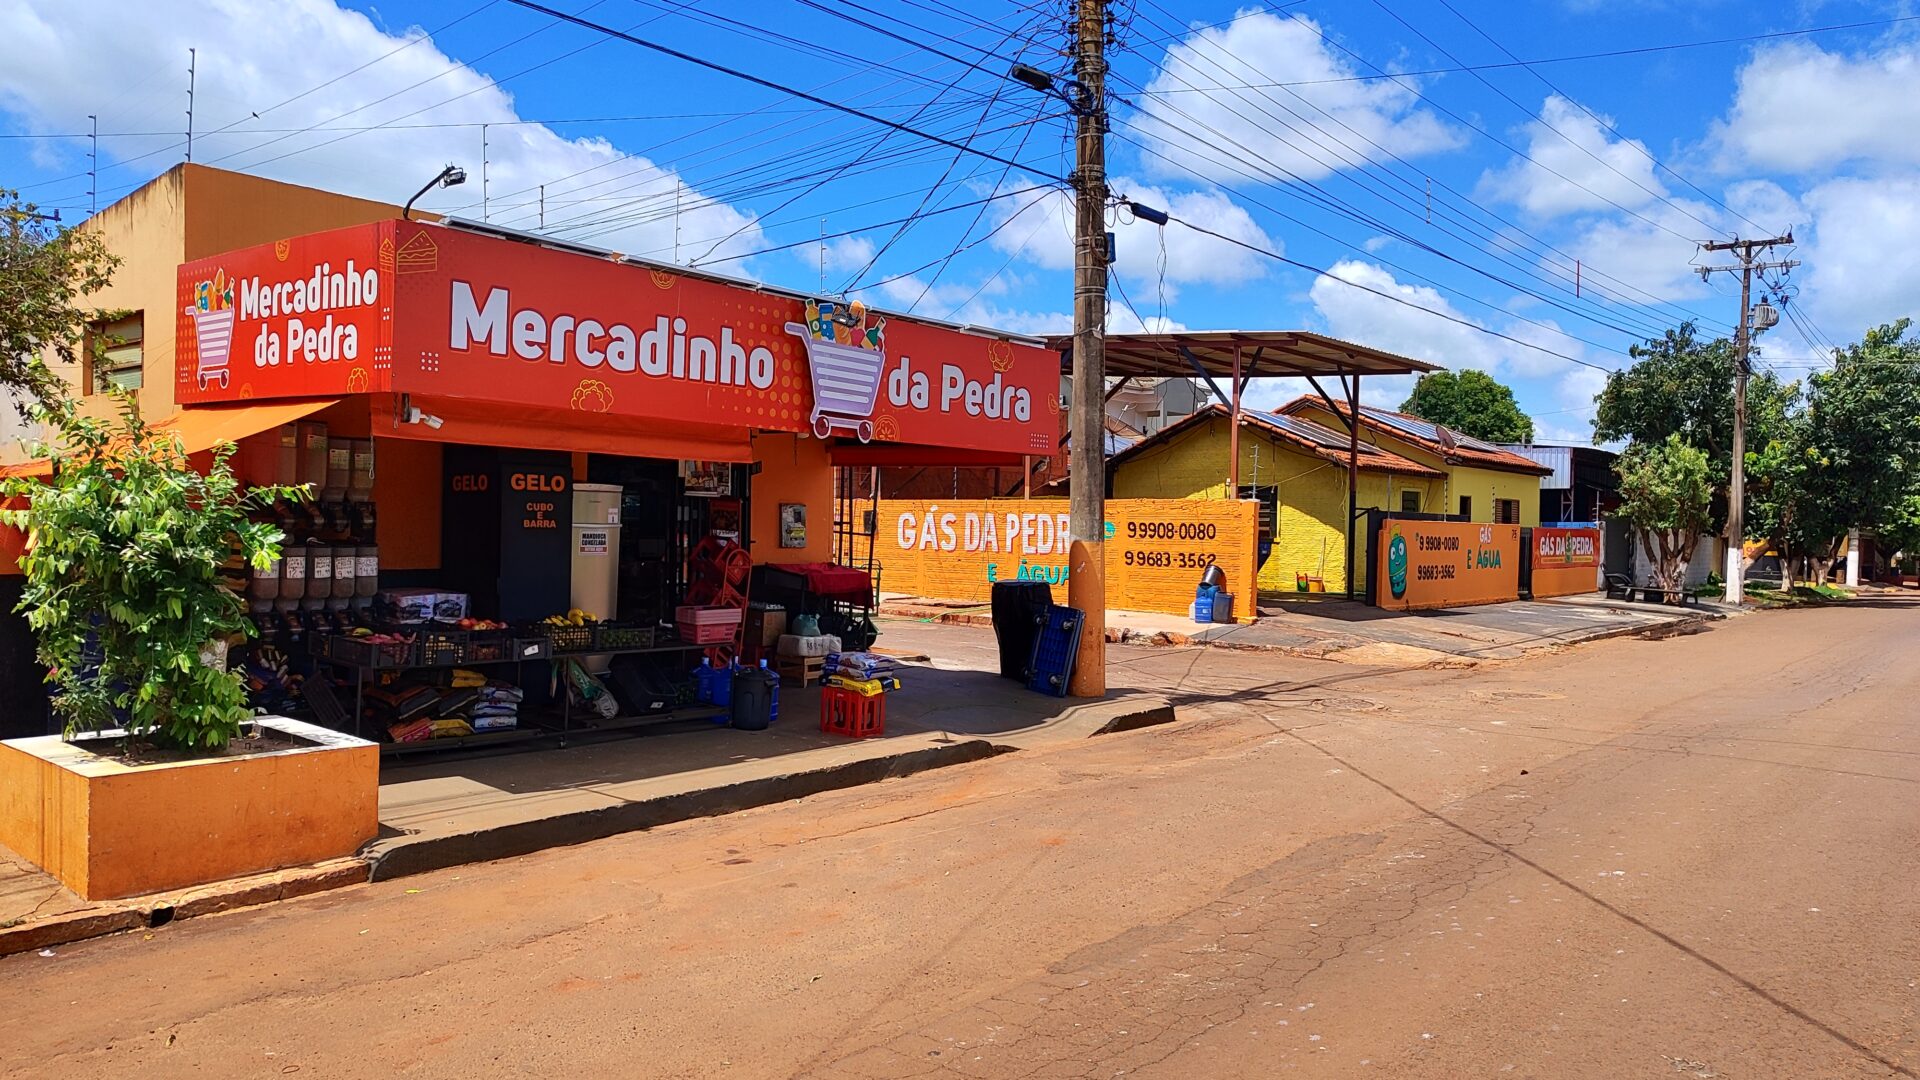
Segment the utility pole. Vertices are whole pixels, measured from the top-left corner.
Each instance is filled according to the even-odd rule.
[[[1739,272],[1741,284],[1741,311],[1735,328],[1734,419],[1727,537],[1728,541],[1724,601],[1733,605],[1744,602],[1744,467],[1747,385],[1751,373],[1750,354],[1753,334],[1766,326],[1756,327],[1751,299],[1751,280],[1755,270],[1788,269],[1798,264],[1790,260],[1771,262],[1756,261],[1755,254],[1779,245],[1793,245],[1794,239],[1790,230],[1786,235],[1767,239],[1712,242],[1702,245],[1704,250],[1712,252],[1728,251],[1738,253],[1740,260],[1739,266],[1703,267],[1699,271],[1704,282],[1714,272]]]
[[[1072,540],[1069,559],[1068,604],[1084,613],[1079,649],[1069,689],[1077,697],[1097,697],[1105,695],[1105,631],[1106,593],[1104,579],[1105,396],[1104,345],[1108,281],[1108,256],[1105,215],[1108,193],[1105,164],[1106,98],[1104,89],[1107,0],[1077,0],[1074,57],[1081,105],[1077,112],[1075,188],[1076,202],[1074,326],[1070,428],[1070,525]]]
[[[490,221],[490,197],[489,174],[489,124],[482,123],[483,146],[482,163],[483,217],[483,221]]]
[[[97,213],[97,114],[89,114],[90,128],[90,147],[89,156],[90,214]]]

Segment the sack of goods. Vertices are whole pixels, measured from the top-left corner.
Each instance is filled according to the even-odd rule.
[[[518,707],[524,697],[524,692],[517,687],[504,683],[494,682],[479,688],[471,713],[471,725],[475,732],[516,728]]]
[[[844,675],[837,674],[827,676],[824,680],[825,685],[854,692],[867,697],[871,697],[898,690],[902,685],[898,679],[890,675],[881,675],[865,679],[861,679]]]
[[[805,635],[789,633],[779,636],[777,647],[777,655],[791,657],[825,657],[839,652],[841,648],[841,639],[832,635]]]
[[[862,652],[835,652],[827,655],[824,670],[827,675],[839,675],[858,680],[869,679],[894,673],[896,665],[892,658],[874,653]]]

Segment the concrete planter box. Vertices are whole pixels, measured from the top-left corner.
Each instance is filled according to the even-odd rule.
[[[378,745],[281,716],[255,719],[258,728],[300,745],[256,754],[132,765],[110,754],[109,733],[68,741],[56,735],[0,741],[0,843],[44,869],[87,900],[114,899],[206,883],[240,875],[348,856],[375,837],[378,827]]]

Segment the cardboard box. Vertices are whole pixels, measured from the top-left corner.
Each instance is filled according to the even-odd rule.
[[[744,640],[747,644],[763,647],[776,646],[780,637],[787,632],[788,618],[785,609],[775,608],[761,609],[749,608],[746,614]]]
[[[398,588],[380,591],[377,596],[379,606],[388,613],[389,619],[401,623],[416,623],[428,621],[435,618],[439,594],[438,590],[423,588]]]
[[[469,594],[426,588],[394,588],[380,591],[377,596],[378,605],[392,621],[411,624],[432,621],[455,622],[469,615]]]

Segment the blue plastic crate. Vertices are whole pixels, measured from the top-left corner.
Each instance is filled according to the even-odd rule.
[[[1060,697],[1066,696],[1084,625],[1083,613],[1077,609],[1053,604],[1049,609],[1037,636],[1029,669],[1028,689]]]

